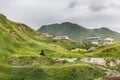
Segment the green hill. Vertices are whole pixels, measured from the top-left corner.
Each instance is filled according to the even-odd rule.
[[[0,80],[71,80],[78,80],[80,79],[85,80],[96,79],[105,75],[104,71],[102,72],[101,73],[101,69],[97,68],[96,66],[84,63],[76,64],[78,63],[66,63],[66,62],[58,64],[57,62],[56,64],[54,59],[53,61],[54,58],[59,57],[80,57],[81,55],[82,54],[77,54],[69,53],[69,50],[73,48],[80,47],[82,46],[74,42],[66,41],[53,40],[50,38],[44,37],[39,35],[39,33],[32,29],[28,26],[24,24],[16,22],[11,21],[4,16],[3,14],[0,14]],[[40,51],[43,49],[46,57],[42,56],[40,56]]]
[[[120,33],[118,33],[107,28],[103,28],[105,27],[98,29],[88,29],[81,26],[80,25],[68,22],[66,22],[59,24],[55,24],[45,25],[39,28],[38,31],[41,32],[50,32],[55,35],[68,35],[72,40],[79,41],[86,39],[86,37],[97,36],[101,37],[103,39],[109,37],[114,38],[116,42],[117,41],[120,41]]]
[[[15,22],[13,22],[7,19],[4,15],[0,14],[0,50],[1,60],[11,55],[39,55],[41,49],[43,49],[47,51],[50,51],[58,53],[67,53],[67,50],[65,48],[58,45],[55,45],[58,43],[55,44],[51,42],[54,40],[45,37],[39,36],[37,32],[24,24]],[[47,42],[52,41],[49,43]],[[55,47],[56,49],[56,50],[54,49]]]

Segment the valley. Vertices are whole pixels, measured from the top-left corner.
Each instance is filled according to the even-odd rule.
[[[67,25],[62,27],[66,29],[69,31],[63,31],[66,32],[71,35],[73,40],[57,40],[50,37],[48,37],[41,35],[42,31],[40,32],[36,31],[30,27],[22,23],[16,22],[10,21],[12,20],[7,19],[7,17],[2,14],[0,14],[0,80],[104,80],[104,78],[109,77],[109,78],[118,77],[120,76],[120,58],[119,60],[120,54],[120,46],[119,39],[120,34],[118,33],[105,28],[101,28],[100,30],[95,29],[94,32],[99,32],[98,34],[102,33],[103,34],[102,32],[109,34],[113,34],[112,36],[116,41],[116,43],[103,45],[82,44],[81,43],[75,41],[79,41],[79,39],[83,39],[84,37],[88,37],[88,35],[81,34],[84,36],[80,36],[80,35],[76,33],[74,34],[70,32],[75,30],[77,32],[86,33],[86,31],[90,31],[89,30],[79,26],[75,29],[74,26],[72,28],[74,29],[70,30],[69,25],[71,25],[71,23],[66,23],[60,24],[63,25]],[[95,49],[93,50],[88,51],[91,47],[95,47]],[[102,35],[103,38],[109,36],[105,35]],[[52,30],[53,28],[49,29],[45,29],[48,30]],[[59,34],[63,33],[65,35],[63,32],[59,33],[58,31],[58,35]],[[59,24],[55,24],[59,26],[61,26]],[[53,33],[57,34],[56,31]],[[56,26],[52,25],[50,25],[54,27]],[[91,34],[93,34],[90,29]],[[57,30],[56,28],[53,29]],[[85,31],[83,32],[80,31]]]

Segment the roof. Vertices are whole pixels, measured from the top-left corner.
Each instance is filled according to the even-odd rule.
[[[85,39],[90,40],[101,40],[101,37],[88,37]]]
[[[57,36],[53,39],[69,39],[69,37],[67,36]]]
[[[114,40],[113,38],[107,38],[105,40],[115,41]]]

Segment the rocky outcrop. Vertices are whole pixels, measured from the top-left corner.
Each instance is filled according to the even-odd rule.
[[[80,60],[83,62],[95,64],[101,65],[104,66],[106,65],[106,60],[102,58],[84,58]]]
[[[95,64],[103,66],[108,66],[112,67],[116,66],[120,64],[120,59],[114,59],[110,58],[112,59],[102,58],[83,58],[79,61],[84,62],[94,64]]]
[[[11,31],[10,33],[11,37],[14,37],[12,38],[17,39],[18,37],[16,33],[17,32]]]
[[[82,59],[80,59],[81,62],[90,63],[90,64],[96,64],[96,65],[99,68],[106,71],[106,77],[104,79],[101,80],[120,80],[120,72],[116,70],[109,69],[110,67],[115,67],[120,64],[120,59],[109,59],[109,58],[107,59],[107,58],[82,58]],[[114,79],[112,79],[114,77]],[[119,77],[119,79],[117,79]],[[112,77],[112,78],[111,77]]]
[[[100,80],[120,80],[120,77],[106,77],[102,79]]]
[[[106,77],[107,75],[108,77],[111,76],[120,77],[120,72],[119,72],[115,70],[113,70],[107,69],[106,73]]]
[[[26,28],[23,24],[19,24],[21,25],[18,25],[18,30],[22,32],[26,30]]]
[[[56,61],[64,61],[71,62],[75,62],[76,59],[77,61],[77,58],[57,58]]]

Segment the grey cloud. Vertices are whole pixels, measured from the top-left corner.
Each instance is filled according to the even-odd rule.
[[[4,13],[8,18],[14,21],[21,22],[31,26],[32,28],[37,29],[41,26],[44,25],[54,23],[59,23],[68,21],[76,23],[87,28],[93,28],[104,27],[104,26],[109,28],[120,32],[119,26],[120,24],[120,12],[119,8],[115,8],[118,7],[119,7],[120,0],[83,0],[0,0],[0,12]],[[116,2],[117,1],[119,2]],[[115,4],[112,4],[113,3]]]
[[[105,4],[97,0],[95,1],[94,1],[89,5],[89,9],[93,11],[100,11],[106,9],[107,7]]]
[[[109,7],[114,8],[120,9],[120,5],[116,5],[118,4],[112,2],[109,6]]]
[[[77,2],[75,1],[71,1],[73,2],[69,2],[71,3],[67,6],[70,8],[74,8],[77,4]]]

